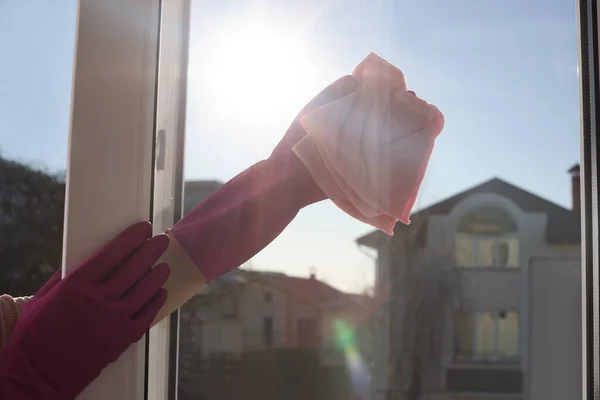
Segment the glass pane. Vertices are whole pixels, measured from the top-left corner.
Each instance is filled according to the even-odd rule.
[[[499,246],[505,250],[499,250],[499,261],[502,261],[496,264],[502,267],[519,267],[520,262],[519,257],[519,243],[517,238],[500,238],[499,241]]]
[[[508,233],[512,233],[517,231],[517,227],[513,218],[502,208],[495,206],[484,206],[470,212],[461,218],[457,230],[458,232],[485,235],[500,235]]]
[[[481,312],[477,313],[476,324],[476,356],[484,358],[494,356],[496,355],[496,321],[494,315],[489,312]]]
[[[271,317],[264,317],[263,320],[263,337],[264,345],[266,348],[270,348],[273,344],[273,318]]]
[[[15,296],[31,296],[61,266],[65,193],[65,174],[67,162],[67,148],[70,118],[71,89],[76,17],[76,1],[51,2],[36,0],[27,2],[0,2],[0,47],[2,51],[0,95],[0,244],[0,293]]]
[[[298,321],[298,338],[299,346],[304,346],[309,347],[318,345],[317,340],[318,340],[316,328],[317,328],[316,321],[310,318],[303,318]]]
[[[498,327],[498,356],[503,357],[517,357],[519,353],[519,314],[516,312],[508,312],[499,316]]]
[[[302,107],[328,85],[351,71],[372,51],[403,70],[409,90],[438,107],[445,117],[445,129],[437,138],[409,226],[397,223],[393,238],[348,216],[329,200],[316,202],[289,216],[290,223],[266,248],[195,296],[215,300],[195,303],[194,312],[207,316],[205,333],[212,324],[238,323],[238,360],[211,364],[207,358],[180,368],[180,391],[191,399],[286,398],[381,400],[399,395],[392,388],[411,388],[415,398],[427,397],[425,391],[459,394],[467,392],[478,398],[525,397],[524,386],[543,399],[579,398],[581,354],[574,349],[572,359],[546,348],[582,349],[576,317],[580,312],[580,250],[578,202],[571,197],[579,178],[575,172],[567,172],[580,158],[575,2],[568,0],[551,1],[451,2],[436,0],[425,5],[387,0],[361,1],[271,0],[252,2],[242,0],[192,0],[185,169],[187,211],[247,168],[270,157]],[[447,376],[473,369],[469,364],[485,363],[494,372],[496,363],[507,363],[497,355],[516,354],[519,324],[512,314],[497,325],[491,313],[506,309],[525,315],[532,346],[493,378],[504,387],[484,392],[475,377],[464,378],[471,386],[461,392]],[[235,245],[226,240],[238,231],[216,232],[210,243],[233,255],[273,226],[266,218],[291,202],[284,193],[272,200],[253,198],[254,212],[243,216],[262,222]],[[238,313],[231,321],[211,315],[234,293],[239,296]],[[529,275],[518,268],[506,268],[500,273],[491,266],[521,267],[521,258],[542,254],[549,257],[532,260]],[[263,317],[273,317],[273,346],[264,346]],[[408,370],[437,371],[425,387]],[[470,315],[454,315],[459,310],[482,310],[476,327]],[[221,357],[210,339],[203,342],[212,361]],[[181,329],[191,329],[195,319],[182,317]],[[531,373],[523,374],[523,359],[531,360]],[[255,187],[269,179],[262,175],[247,186]],[[378,162],[392,155],[386,146]],[[506,369],[516,374],[509,381],[504,379]],[[404,163],[393,175],[402,177]],[[284,378],[293,375],[301,385]],[[319,346],[305,346],[312,339]],[[306,321],[316,321],[314,330]]]
[[[457,313],[455,317],[455,357],[464,358],[471,358],[474,354],[474,313]]]
[[[222,300],[221,305],[222,305],[221,316],[223,318],[233,317],[236,315],[237,307],[237,300],[235,296],[228,296]]]
[[[474,267],[476,262],[475,257],[475,242],[473,238],[469,236],[465,235],[456,235],[456,265],[460,267]]]
[[[496,243],[496,247],[494,257],[493,265],[497,267],[506,267],[508,262],[509,254],[509,248],[508,244],[500,240]]]
[[[476,246],[477,246],[477,260],[476,265],[482,267],[489,267],[494,266],[496,255],[497,243],[497,239],[493,238],[478,238]]]

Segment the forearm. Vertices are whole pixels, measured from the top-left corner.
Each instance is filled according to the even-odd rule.
[[[209,282],[213,279],[235,268],[248,260],[274,240],[294,218],[302,207],[325,198],[300,161],[293,154],[280,156],[275,156],[255,164],[228,182],[198,206],[169,231],[185,250]]]
[[[279,153],[252,166],[228,182],[198,206],[187,216],[167,232],[171,240],[169,247],[159,262],[167,262],[171,268],[171,273],[165,287],[169,294],[167,301],[155,319],[154,325],[184,304],[208,282],[222,274],[240,266],[262,250],[278,236],[296,216],[300,209],[310,204],[323,200],[325,196],[312,179],[301,162],[292,153]],[[14,327],[21,309],[29,298],[14,298],[5,295],[0,297],[0,351],[4,347]]]
[[[165,286],[169,292],[169,299],[155,320],[160,320],[189,300],[205,283],[243,264],[267,246],[289,225],[301,208],[324,199],[325,195],[316,185],[300,161],[290,152],[275,155],[252,166],[228,182],[194,209],[168,232],[171,237],[171,243],[162,260],[171,264],[171,274]]]

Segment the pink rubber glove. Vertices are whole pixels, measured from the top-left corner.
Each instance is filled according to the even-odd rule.
[[[176,224],[169,232],[199,269],[207,282],[238,267],[262,250],[282,232],[302,208],[327,198],[316,184],[302,163],[293,152],[292,148],[306,133],[298,121],[300,117],[322,105],[347,95],[355,90],[356,82],[352,76],[346,76],[335,82],[320,93],[302,110],[270,157],[252,166],[225,184]]]
[[[61,280],[59,271],[38,291],[30,302],[26,304],[6,347],[0,355],[0,398],[5,399],[48,399],[73,400],[110,363],[114,361],[133,343],[141,339],[166,299],[167,293],[161,287],[171,271],[165,263],[151,269],[169,245],[168,237],[161,235],[152,238],[152,226],[148,223],[139,223],[130,227],[78,268]]]

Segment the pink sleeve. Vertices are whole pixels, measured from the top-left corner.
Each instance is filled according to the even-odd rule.
[[[0,394],[2,399],[37,400],[73,400],[73,397],[69,398],[59,394],[41,378],[30,362],[24,357],[20,358],[10,357],[7,359],[2,359],[2,354],[0,351]]]
[[[0,295],[0,393],[2,398],[11,399],[34,400],[34,399],[55,400],[68,400],[58,394],[42,380],[41,380],[28,362],[24,362],[12,363],[8,360],[2,359],[2,352],[16,324],[24,306],[33,296],[14,298],[8,295]]]
[[[208,282],[238,267],[262,250],[278,236],[293,219],[301,208],[326,198],[298,158],[290,152],[282,151],[252,166],[229,181],[195,208],[169,231],[205,277]]]
[[[4,348],[15,326],[23,307],[31,297],[18,297],[14,298],[8,295],[0,295],[0,352]]]

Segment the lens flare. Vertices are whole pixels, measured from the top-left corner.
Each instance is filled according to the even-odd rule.
[[[370,376],[365,364],[359,352],[354,330],[348,323],[340,319],[333,321],[333,326],[337,346],[344,354],[346,367],[354,393],[361,398],[369,394]]]

